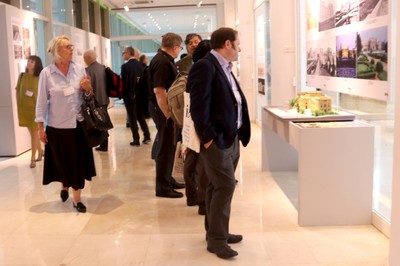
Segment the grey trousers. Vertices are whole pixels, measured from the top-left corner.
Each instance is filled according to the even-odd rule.
[[[235,189],[236,181],[234,174],[240,157],[240,149],[238,139],[236,136],[234,143],[228,149],[221,149],[213,142],[208,149],[202,148],[200,154],[206,174],[209,179],[209,182],[206,191],[206,215],[205,219],[206,237],[208,243],[208,247],[217,247],[227,245],[227,241],[229,234],[229,223],[232,197]]]

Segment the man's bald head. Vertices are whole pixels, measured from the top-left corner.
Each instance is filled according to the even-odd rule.
[[[96,61],[97,55],[95,51],[93,50],[86,50],[83,55],[84,60],[86,64],[86,65],[90,66],[89,65]]]

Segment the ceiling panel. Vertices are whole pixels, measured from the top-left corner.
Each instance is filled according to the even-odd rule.
[[[166,0],[138,0],[132,1],[108,0],[103,2],[108,5],[113,11],[118,12],[131,23],[146,34],[153,35],[161,35],[167,32],[173,32],[183,34],[194,32],[199,33],[210,32],[216,29],[217,21],[217,17],[216,5],[224,0],[202,1],[201,6],[198,0],[178,0],[174,1]],[[124,9],[125,4],[129,7],[128,13]]]

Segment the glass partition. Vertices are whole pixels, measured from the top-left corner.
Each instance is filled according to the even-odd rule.
[[[68,0],[53,0],[52,3],[52,10],[53,20],[55,20],[66,24],[68,23],[67,18],[67,16],[66,11],[67,13],[66,5],[66,1],[70,1]]]
[[[41,0],[22,0],[22,8],[26,10],[31,11],[38,14],[43,15],[43,1]]]
[[[36,47],[36,53],[41,59],[44,67],[45,66],[47,65],[46,58],[46,53],[47,45],[45,42],[45,29],[44,31],[45,26],[45,22],[40,20],[35,19],[34,22],[34,27]]]

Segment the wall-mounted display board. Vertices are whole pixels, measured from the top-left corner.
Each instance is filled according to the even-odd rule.
[[[15,88],[19,74],[25,71],[27,60],[30,55],[35,55],[36,49],[34,39],[33,18],[30,12],[18,9],[12,6],[6,5],[0,5],[0,35],[2,39],[0,43],[0,71],[2,81],[0,87],[0,156],[16,156],[30,149],[30,137],[27,129],[19,126],[17,111],[17,106],[15,94]]]
[[[88,49],[94,50],[96,52],[97,56],[97,61],[101,63],[102,63],[102,59],[101,42],[101,36],[98,35],[90,32],[87,33],[88,39]]]
[[[306,68],[307,76],[307,86],[356,95],[388,101],[390,88],[389,78],[390,68],[390,52],[389,5],[390,0],[307,0],[307,19],[306,52],[307,64]]]
[[[102,53],[101,51],[102,59],[102,64],[106,65],[106,66],[110,67],[112,66],[111,53],[111,43],[110,39],[104,38],[106,37],[101,37],[101,41]]]

